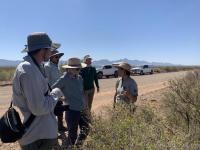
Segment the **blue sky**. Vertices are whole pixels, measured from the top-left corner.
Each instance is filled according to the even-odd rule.
[[[0,9],[0,32],[1,54],[0,59],[19,60],[26,54],[20,53],[26,43],[26,38],[29,33],[37,31],[43,31],[49,34],[53,41],[62,43],[60,50],[65,53],[63,60],[76,56],[80,58],[89,53],[95,60],[104,59],[116,60],[122,58],[134,59],[158,62],[168,62],[176,64],[195,65],[200,65],[200,1],[198,0],[31,0],[1,0]]]

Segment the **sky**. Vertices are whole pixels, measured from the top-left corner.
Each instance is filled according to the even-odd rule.
[[[1,52],[0,59],[15,60],[21,60],[26,54],[20,52],[26,43],[26,39],[29,34],[33,32],[46,32],[51,37],[52,41],[57,42],[62,44],[60,51],[65,53],[61,60],[66,60],[71,57],[77,57],[82,58],[89,53],[94,60],[104,59],[115,60],[123,58],[142,60],[153,62],[167,62],[175,64],[190,65],[200,65],[200,1],[198,0],[0,0],[0,50]]]

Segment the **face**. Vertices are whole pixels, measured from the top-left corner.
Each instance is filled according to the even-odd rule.
[[[118,75],[121,77],[125,76],[125,70],[121,68],[118,68]]]
[[[51,49],[49,48],[44,48],[43,47],[42,52],[43,61],[48,61],[51,53]]]
[[[58,55],[54,55],[56,56],[51,57],[51,62],[55,63],[53,64],[58,64],[59,62],[60,57]]]
[[[73,75],[79,75],[80,69],[81,68],[70,68],[66,69],[67,72],[72,74]]]
[[[92,60],[93,59],[89,58],[85,60],[87,61],[85,62],[87,65],[91,65],[92,64]]]

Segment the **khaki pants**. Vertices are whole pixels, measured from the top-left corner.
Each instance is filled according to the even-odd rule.
[[[58,142],[57,139],[40,139],[42,140],[38,140],[30,144],[22,146],[21,147],[22,150],[53,150],[53,148],[57,143]]]
[[[91,111],[93,99],[95,91],[95,88],[92,88],[94,89],[84,91],[84,96],[86,104],[88,107],[89,111]]]

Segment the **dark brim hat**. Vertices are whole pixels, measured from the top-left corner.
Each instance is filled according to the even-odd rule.
[[[27,44],[28,52],[30,52],[34,51],[38,49],[45,48],[51,48],[52,42],[48,35],[46,33],[42,32],[37,32],[30,34],[27,38]]]
[[[56,56],[61,57],[65,54],[63,53],[56,53],[52,55],[51,54],[50,58]]]
[[[50,58],[54,57],[55,56],[62,57],[64,54],[65,53],[61,53],[56,49],[51,51],[51,55]]]
[[[59,43],[54,43],[54,41],[51,45],[51,47],[47,46],[48,47],[44,46],[45,47],[42,46],[37,49],[42,48],[51,48],[52,51],[57,50],[59,47],[60,49],[61,44]],[[22,53],[29,52],[28,47],[28,45],[24,45],[26,47],[21,51]],[[61,56],[60,55],[60,57],[61,57]]]

